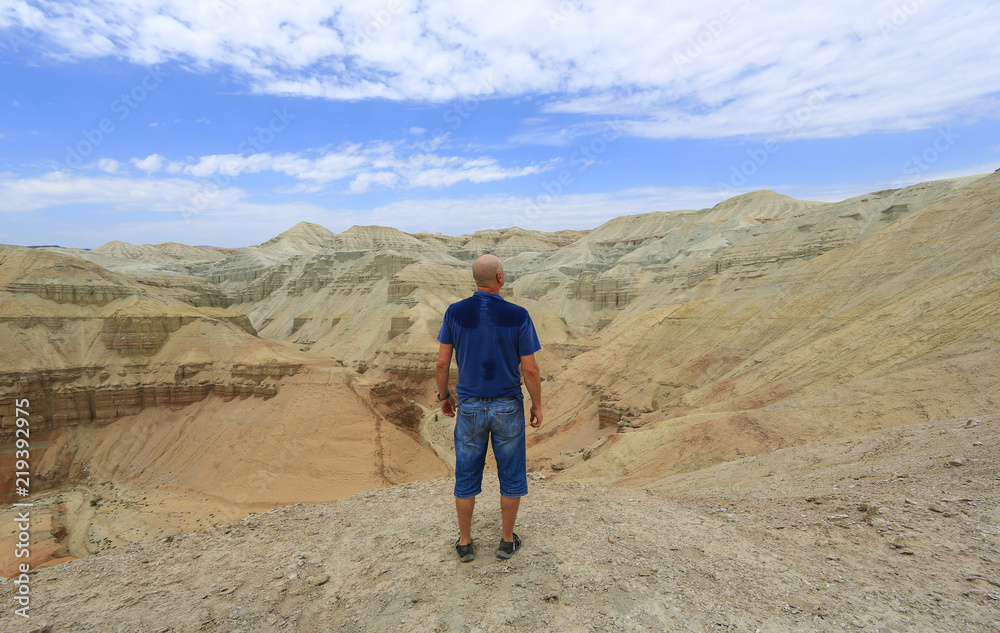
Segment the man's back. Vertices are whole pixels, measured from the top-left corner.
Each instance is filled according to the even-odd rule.
[[[528,312],[524,308],[508,302],[497,294],[477,290],[473,296],[450,305],[444,317],[439,341],[454,346],[459,370],[457,389],[459,400],[470,397],[490,398],[521,397],[520,357],[535,353],[540,346]]]

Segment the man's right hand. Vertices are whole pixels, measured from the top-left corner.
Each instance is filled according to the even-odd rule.
[[[543,416],[542,411],[540,406],[532,404],[530,411],[530,426],[533,428],[538,428],[542,425]]]

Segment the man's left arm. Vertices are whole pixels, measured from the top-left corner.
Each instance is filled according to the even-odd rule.
[[[542,349],[530,316],[526,316],[520,329],[518,344],[522,376],[532,402],[530,410],[530,427],[539,428],[543,420],[540,370],[534,357],[534,353]]]
[[[453,351],[453,345],[449,344],[440,343],[439,352],[439,356],[436,363],[436,378],[438,393],[438,397],[448,394],[448,397],[440,401],[442,413],[450,418],[455,416],[454,396],[449,392],[449,383],[450,369]]]
[[[530,415],[530,426],[534,428],[540,428],[543,419],[540,371],[533,353],[520,357],[522,375],[531,400]]]

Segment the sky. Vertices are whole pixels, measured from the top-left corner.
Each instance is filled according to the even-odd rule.
[[[525,0],[510,3],[445,0],[272,1],[268,0],[0,0],[0,243],[93,248],[112,240],[239,247],[260,243],[304,220],[338,232],[359,224],[457,235],[513,225],[532,230],[591,229],[615,216],[706,207],[741,193],[765,188],[801,199],[831,201],[929,180],[992,172],[1000,166],[1000,4],[993,0],[844,0],[812,3],[781,0],[705,0],[689,3],[642,0]]]

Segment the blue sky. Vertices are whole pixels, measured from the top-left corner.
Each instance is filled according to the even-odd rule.
[[[114,239],[136,243],[176,242],[236,247],[259,243],[305,219],[339,232],[359,223],[457,235],[487,228],[587,229],[618,215],[709,206],[739,193],[766,188],[799,198],[829,201],[931,179],[990,172],[1000,166],[1000,4],[989,0],[911,0],[796,3],[774,0],[707,0],[683,4],[635,0],[527,0],[516,3],[396,0],[275,3],[263,0],[186,0],[0,1],[0,243],[93,248]]]

